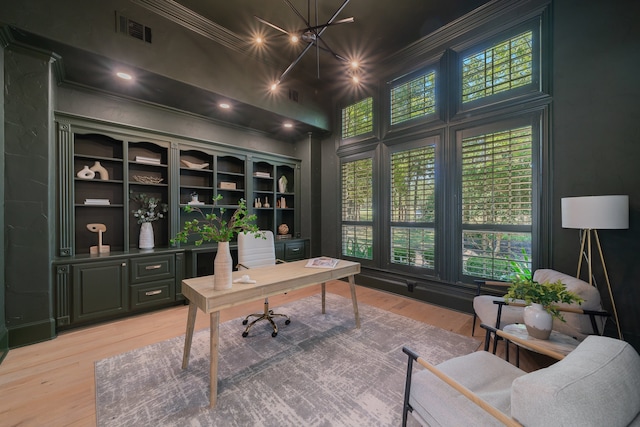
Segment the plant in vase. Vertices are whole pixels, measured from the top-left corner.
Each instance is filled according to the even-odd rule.
[[[567,290],[562,281],[540,283],[533,280],[530,269],[513,262],[512,266],[514,270],[508,292],[504,296],[506,303],[522,302],[526,303],[524,314],[524,322],[530,336],[541,339],[548,339],[551,332],[554,317],[564,321],[563,317],[556,304],[562,303],[567,304],[576,303],[580,304],[584,301],[576,294]]]
[[[232,261],[229,249],[229,243],[238,233],[243,232],[257,233],[259,229],[255,223],[256,215],[248,215],[245,199],[241,199],[236,210],[228,220],[224,218],[225,208],[219,208],[219,215],[214,212],[208,213],[203,212],[200,208],[188,205],[184,207],[184,211],[188,213],[194,212],[199,214],[202,218],[185,221],[183,229],[170,242],[175,244],[176,242],[187,243],[189,236],[195,235],[200,238],[194,242],[196,246],[200,246],[204,242],[217,242],[218,248],[214,262],[214,289],[229,289],[232,285],[231,277],[232,267]],[[222,199],[222,195],[217,195],[214,199],[214,204]]]
[[[162,203],[160,199],[154,197],[150,197],[144,193],[135,193],[131,192],[130,200],[139,206],[131,211],[137,220],[137,223],[141,225],[139,240],[139,249],[150,249],[154,247],[154,238],[152,225],[151,223],[163,218],[168,209],[167,204]]]

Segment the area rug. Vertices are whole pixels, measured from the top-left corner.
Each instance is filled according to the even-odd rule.
[[[409,346],[430,362],[436,363],[475,351],[480,346],[478,341],[364,304],[359,304],[361,328],[356,330],[351,300],[327,293],[326,314],[322,315],[320,294],[277,307],[276,311],[291,315],[291,324],[286,326],[281,321],[278,336],[272,339],[268,323],[255,325],[248,337],[243,338],[241,318],[220,324],[220,344],[218,400],[215,409],[209,409],[209,334],[207,329],[194,333],[189,368],[181,370],[184,335],[95,362],[97,426],[397,426],[401,424],[404,382],[407,359],[401,350],[403,345]]]

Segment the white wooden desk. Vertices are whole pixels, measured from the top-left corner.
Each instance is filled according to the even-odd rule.
[[[257,282],[253,284],[233,283],[232,289],[224,290],[213,290],[213,276],[206,276],[182,280],[182,293],[189,301],[189,307],[182,366],[183,370],[188,367],[189,358],[195,324],[197,308],[210,315],[210,407],[215,407],[217,400],[218,353],[219,339],[219,318],[220,310],[255,300],[262,300],[267,297],[284,293],[316,284],[322,283],[322,313],[325,313],[325,282],[332,280],[348,277],[354,311],[356,328],[360,328],[360,322],[356,296],[354,275],[360,273],[360,263],[340,260],[337,266],[329,269],[305,267],[307,260],[301,260],[272,266],[256,268],[250,271],[250,277]],[[233,280],[247,274],[247,270],[233,272]]]

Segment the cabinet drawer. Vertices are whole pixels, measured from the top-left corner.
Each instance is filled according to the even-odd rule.
[[[133,310],[155,305],[158,305],[174,301],[174,286],[175,282],[171,279],[136,285],[130,285],[130,293],[131,309]]]
[[[164,255],[149,257],[131,259],[131,283],[138,283],[167,278],[173,278],[175,269],[174,254],[170,255]]]
[[[285,248],[284,261],[290,261],[297,260],[305,258],[305,241],[301,241],[297,242],[285,242]]]

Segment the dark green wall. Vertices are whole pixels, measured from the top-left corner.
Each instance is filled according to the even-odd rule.
[[[629,194],[630,212],[630,228],[626,230],[601,230],[599,234],[625,339],[640,349],[640,263],[636,260],[640,250],[640,174],[638,164],[640,157],[640,84],[638,78],[640,63],[640,27],[637,22],[640,11],[640,2],[632,0],[621,0],[610,2],[561,0],[554,3],[553,112],[553,188],[554,194],[553,267],[572,274],[577,270],[579,246],[577,230],[562,229],[560,219],[560,198],[571,196],[617,194]],[[604,277],[599,269],[596,278],[604,298],[607,293]]]
[[[552,229],[551,246],[543,248],[542,258],[551,260],[549,267],[571,274],[576,272],[579,250],[578,231],[561,228],[560,198],[570,196],[616,194],[627,194],[630,198],[630,230],[601,230],[600,236],[625,339],[640,350],[640,312],[637,308],[640,297],[640,264],[636,259],[640,251],[640,172],[637,164],[640,157],[640,86],[637,75],[640,68],[640,27],[636,22],[640,12],[640,2],[629,0],[606,2],[595,0],[555,0],[551,8],[553,62],[542,64],[551,75],[551,129],[550,152],[546,154],[551,171],[551,192],[552,212],[551,225]],[[339,162],[336,154],[339,144],[338,136],[334,135],[322,142],[322,253],[338,257],[340,253],[339,230]],[[380,271],[367,271],[374,279],[369,280],[370,285],[470,312],[473,293],[465,291],[455,284],[426,283],[423,290],[410,293],[398,284],[399,276]],[[428,37],[411,47],[416,52],[428,52],[441,41],[435,36],[433,43]],[[610,310],[605,281],[600,271],[596,271],[604,306]]]
[[[52,308],[52,276],[50,267],[51,251],[54,239],[52,196],[55,192],[55,187],[51,178],[54,172],[51,154],[53,145],[52,130],[53,97],[52,92],[52,59],[33,51],[6,49],[5,54],[4,80],[5,100],[5,176],[5,277],[6,325],[9,332],[9,346],[14,347],[50,338],[56,333]]]
[[[4,91],[0,91],[0,175],[3,179],[0,188],[0,242],[3,248],[3,254],[6,250],[4,235],[4,190],[5,184],[4,175],[5,167],[4,154],[5,150],[4,113]],[[8,332],[6,327],[5,312],[5,278],[4,257],[0,257],[0,363],[7,354],[8,346]],[[4,49],[0,47],[0,82],[4,82]]]

